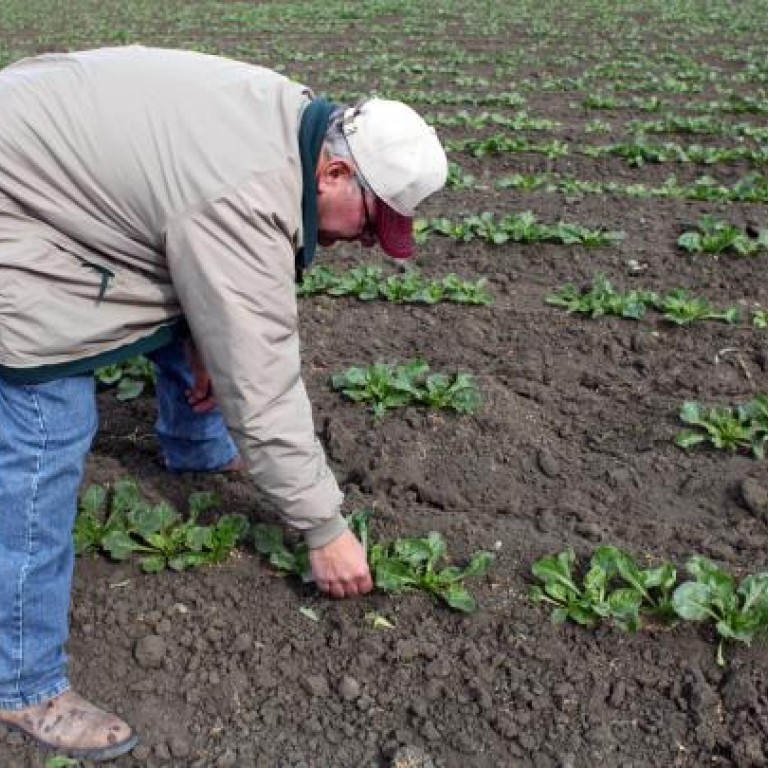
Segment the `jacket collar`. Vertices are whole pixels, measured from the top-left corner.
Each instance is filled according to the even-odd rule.
[[[325,136],[329,117],[337,105],[323,98],[319,98],[311,101],[303,110],[299,131],[299,149],[302,168],[302,180],[303,184],[302,201],[303,246],[297,251],[296,258],[297,280],[301,279],[302,272],[311,265],[317,245],[318,229],[316,170],[320,152]]]

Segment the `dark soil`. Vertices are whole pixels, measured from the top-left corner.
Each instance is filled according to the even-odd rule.
[[[483,548],[498,554],[489,576],[471,586],[481,606],[472,616],[457,615],[418,593],[335,602],[274,572],[247,547],[220,567],[179,574],[143,575],[137,566],[88,557],[78,561],[72,613],[71,673],[78,691],[125,716],[141,734],[141,746],[114,764],[120,768],[594,768],[722,767],[755,768],[768,764],[768,695],[764,647],[729,646],[727,667],[717,667],[712,633],[696,625],[652,626],[633,636],[604,625],[594,630],[551,624],[546,610],[527,599],[532,560],[571,546],[583,557],[601,543],[615,544],[648,561],[673,560],[681,573],[688,554],[705,554],[738,574],[765,569],[768,540],[768,478],[764,462],[703,448],[686,453],[674,445],[683,400],[733,404],[764,390],[768,361],[765,331],[708,322],[678,329],[652,314],[640,321],[572,317],[543,301],[562,282],[585,283],[602,272],[619,288],[686,289],[719,305],[768,306],[764,255],[754,260],[686,256],[675,241],[704,211],[765,227],[767,207],[594,196],[569,201],[558,195],[486,189],[448,190],[425,207],[427,215],[533,210],[546,223],[561,219],[627,232],[621,245],[598,250],[550,245],[490,246],[431,238],[417,260],[426,274],[487,278],[496,302],[487,308],[402,306],[318,297],[301,302],[304,371],[320,437],[347,497],[346,508],[374,507],[373,532],[384,538],[440,530],[458,561]],[[215,489],[225,510],[272,522],[275,514],[240,476],[170,475],[163,470],[152,434],[152,398],[121,405],[108,391],[101,395],[101,430],[88,465],[88,482],[107,482],[133,475],[147,494],[183,505],[192,490]],[[471,417],[408,409],[393,412],[380,421],[330,390],[328,376],[350,365],[424,357],[434,370],[473,372],[483,395],[482,408]],[[751,168],[738,165],[631,168],[616,158],[595,159],[574,155],[552,162],[538,157],[510,155],[480,160],[456,156],[463,167],[490,181],[506,173],[552,170],[586,179],[658,184],[673,172],[686,181],[708,173],[732,182]],[[583,92],[528,94],[530,114],[573,121],[573,130],[552,133],[577,143],[607,143],[619,137],[584,134],[584,113],[569,107]],[[0,735],[0,765],[9,768],[43,766],[43,760],[19,735]],[[370,260],[370,254],[349,247],[321,255],[322,263],[345,267]],[[479,51],[507,50],[504,35],[470,41]],[[686,52],[702,62],[712,52],[686,37]],[[367,613],[387,616],[394,629],[372,629]],[[623,110],[620,122],[654,116]],[[310,607],[320,616],[316,623],[298,611]],[[660,30],[660,46],[668,45],[669,25]]]

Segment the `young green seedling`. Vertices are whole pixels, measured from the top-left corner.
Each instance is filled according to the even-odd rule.
[[[691,297],[684,289],[678,289],[662,297],[656,305],[659,311],[663,313],[664,318],[678,325],[684,325],[703,320],[715,320],[730,323],[739,322],[739,308],[733,307],[719,311],[713,309],[706,299]]]
[[[643,570],[629,554],[611,546],[602,546],[594,552],[581,586],[577,584],[573,574],[575,555],[570,549],[553,556],[543,557],[532,565],[533,575],[544,582],[544,586],[533,586],[530,593],[533,599],[555,605],[551,618],[558,624],[568,619],[590,627],[600,619],[610,619],[621,629],[634,632],[641,627],[641,612],[665,618],[671,614],[670,592],[675,582],[676,575],[674,567],[669,564]]]
[[[756,238],[751,238],[738,227],[727,221],[720,220],[711,215],[703,215],[698,222],[698,231],[687,231],[678,238],[678,245],[688,252],[697,253],[719,254],[731,251],[741,256],[752,256],[768,247],[768,231],[762,230]]]
[[[184,521],[168,503],[152,504],[141,498],[137,485],[131,481],[122,481],[115,486],[110,507],[106,509],[107,492],[99,486],[93,486],[84,493],[74,531],[75,550],[79,553],[101,549],[117,560],[124,560],[134,553],[141,555],[140,564],[145,572],[158,572],[168,567],[176,571],[205,564],[220,562],[228,557],[234,547],[245,534],[247,527],[246,519],[239,515],[222,515],[213,525],[199,525],[196,518],[216,505],[215,497],[209,493],[193,493],[189,500],[189,517]]]
[[[431,374],[428,364],[421,360],[416,359],[400,365],[384,363],[375,363],[368,367],[353,367],[332,377],[331,386],[353,401],[370,403],[375,417],[380,419],[388,409],[409,405],[424,405],[428,407],[454,410],[459,413],[472,413],[479,405],[480,399],[471,375],[460,373],[451,375]]]
[[[674,592],[672,600],[675,612],[683,619],[697,621],[711,619],[714,623],[719,639],[716,660],[721,667],[725,664],[724,643],[730,639],[748,644],[757,637],[766,635],[768,628],[768,573],[759,573],[747,576],[737,586],[734,577],[704,557],[696,555],[690,558],[685,567],[695,580],[683,582]]]
[[[656,294],[645,291],[633,291],[623,294],[615,290],[612,285],[604,276],[598,275],[594,281],[592,287],[582,290],[572,284],[566,284],[545,298],[546,303],[565,308],[568,312],[588,314],[592,318],[604,315],[615,315],[632,319],[643,318],[648,304],[653,304],[657,299]]]
[[[98,384],[107,387],[116,387],[116,399],[123,401],[134,400],[146,390],[154,387],[155,380],[154,369],[150,361],[142,355],[138,357],[119,363],[98,368],[95,372],[95,377]]]
[[[688,448],[710,441],[716,448],[731,451],[742,449],[751,450],[757,458],[763,458],[766,439],[768,439],[768,418],[766,414],[766,396],[761,394],[748,403],[733,407],[721,406],[705,407],[694,401],[687,401],[682,405],[679,416],[683,422],[696,428],[692,430],[684,430],[677,434],[675,441],[678,446]]]

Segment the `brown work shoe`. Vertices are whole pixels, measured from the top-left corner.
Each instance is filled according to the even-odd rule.
[[[68,691],[39,705],[17,710],[0,710],[0,724],[27,734],[43,747],[71,757],[98,762],[112,759],[129,751],[137,744],[138,738],[127,724],[119,718],[100,709],[72,691]]]

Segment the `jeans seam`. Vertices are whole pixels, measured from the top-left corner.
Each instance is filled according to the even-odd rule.
[[[20,570],[17,596],[19,600],[19,637],[18,652],[19,664],[16,679],[16,690],[20,696],[21,690],[21,677],[24,666],[24,617],[23,608],[24,602],[23,598],[26,578],[32,557],[34,541],[35,514],[39,489],[42,461],[47,445],[47,437],[43,415],[39,399],[33,390],[30,394],[31,403],[36,413],[42,442],[38,453],[31,496],[27,514],[28,523],[27,538],[27,557],[25,563]]]

